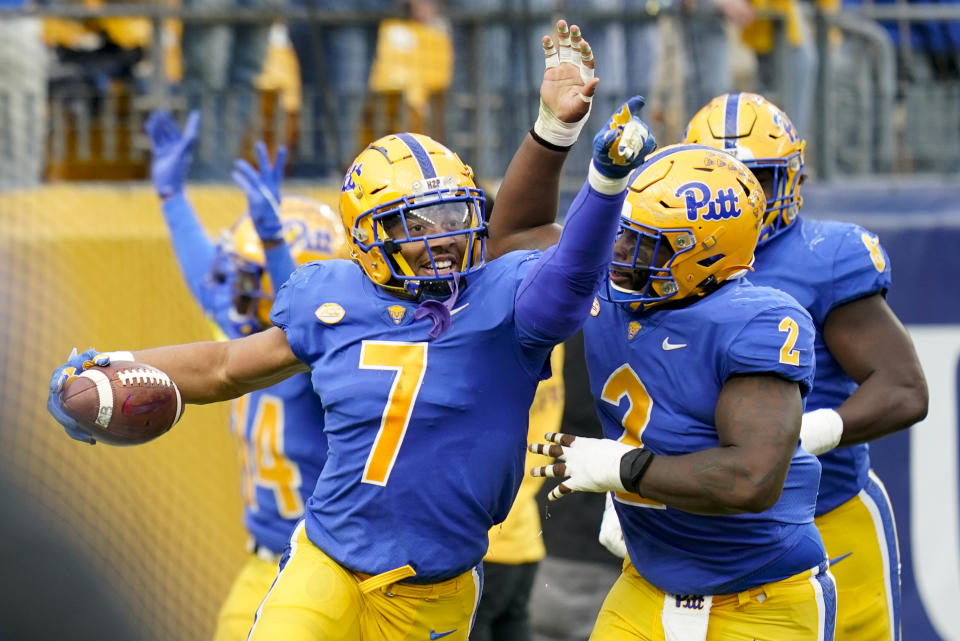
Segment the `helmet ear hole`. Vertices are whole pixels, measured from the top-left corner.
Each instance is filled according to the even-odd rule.
[[[726,256],[721,253],[719,254],[715,254],[697,261],[698,264],[704,267],[708,267],[721,260]]]

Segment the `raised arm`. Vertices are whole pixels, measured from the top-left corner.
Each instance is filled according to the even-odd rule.
[[[588,43],[583,39],[578,25],[568,28],[565,20],[558,20],[555,39],[545,35],[542,42],[545,56],[545,70],[540,90],[540,103],[537,121],[524,139],[509,165],[497,195],[497,203],[490,221],[489,255],[493,258],[517,249],[544,249],[556,243],[560,234],[560,227],[555,222],[559,199],[560,174],[565,160],[587,120],[598,80],[594,76],[594,58]]]
[[[630,173],[657,144],[645,125],[632,115],[643,105],[642,98],[636,96],[624,103],[594,138],[594,151],[587,180],[568,211],[563,230],[558,242],[546,250],[538,262],[525,276],[518,290],[516,304],[517,324],[524,344],[555,344],[576,332],[586,318],[598,285],[607,272]],[[499,200],[496,209],[506,216]]]
[[[200,114],[198,110],[190,113],[182,133],[169,113],[161,110],[151,113],[144,127],[151,143],[151,178],[157,193],[161,199],[164,218],[171,235],[174,251],[188,287],[196,300],[203,304],[205,299],[203,287],[214,259],[216,250],[186,197],[184,187],[200,125]]]
[[[240,159],[236,161],[232,177],[245,193],[251,218],[264,250],[267,271],[275,289],[280,287],[297,268],[284,238],[283,227],[280,217],[282,196],[281,187],[286,155],[286,150],[283,146],[278,149],[275,162],[271,163],[266,145],[261,140],[256,146],[259,168],[254,168],[246,160]]]

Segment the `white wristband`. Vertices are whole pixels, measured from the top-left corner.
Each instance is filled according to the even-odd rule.
[[[800,434],[801,446],[810,453],[818,456],[836,447],[841,439],[843,430],[843,422],[841,416],[833,409],[822,408],[803,414]]]
[[[538,117],[534,125],[534,130],[539,137],[551,144],[561,147],[569,147],[576,143],[580,133],[589,118],[589,112],[581,119],[573,123],[568,123],[561,120],[549,109],[541,98]]]
[[[591,187],[597,192],[608,195],[615,195],[624,191],[628,187],[630,175],[620,178],[612,178],[602,175],[591,160],[588,175],[588,180]]]

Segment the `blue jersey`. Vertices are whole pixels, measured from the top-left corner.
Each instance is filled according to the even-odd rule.
[[[239,437],[245,524],[255,543],[278,555],[285,547],[312,491],[326,456],[326,440],[323,430],[323,411],[318,398],[312,392],[308,375],[303,374],[236,400],[232,407],[232,431]],[[256,329],[251,325],[243,326],[233,315],[232,287],[227,283],[217,283],[209,274],[217,252],[184,195],[180,194],[164,201],[163,210],[180,267],[191,293],[212,321],[221,338],[236,338]]]
[[[285,548],[296,524],[303,516],[305,503],[311,495],[327,456],[327,441],[323,429],[323,408],[319,398],[313,392],[308,374],[298,374],[271,387],[253,392],[231,402],[231,430],[238,439],[245,526],[256,544],[278,554]],[[199,290],[201,303],[213,322],[226,338],[236,338],[244,335],[237,331],[237,323],[231,319],[232,291],[230,286],[207,280]]]
[[[592,391],[606,437],[646,447],[657,454],[676,456],[720,446],[714,420],[715,406],[723,384],[733,375],[772,373],[799,384],[804,395],[814,379],[813,328],[809,315],[791,298],[778,290],[751,285],[741,279],[728,283],[711,294],[684,307],[632,312],[623,306],[599,301],[583,329]],[[618,494],[615,502],[631,561],[643,577],[660,589],[675,594],[729,594],[785,578],[819,564],[825,556],[813,519],[820,468],[815,457],[797,446],[779,501],[761,514],[698,515],[652,502],[635,495]]]
[[[783,290],[795,298],[812,316],[816,330],[816,381],[807,401],[807,410],[838,407],[857,389],[857,385],[841,368],[825,345],[822,333],[825,320],[832,309],[845,303],[874,294],[887,292],[891,284],[889,261],[876,236],[853,224],[827,221],[815,221],[798,218],[794,224],[757,250],[754,274],[749,276],[751,281]],[[819,457],[823,467],[816,515],[831,511],[857,494],[867,483],[870,464],[868,444],[860,444],[831,450]]]
[[[549,374],[547,359],[553,343],[532,335],[516,317],[517,291],[525,273],[540,262],[538,252],[514,252],[492,261],[472,276],[453,307],[451,327],[434,340],[427,336],[434,323],[428,318],[414,320],[417,303],[393,297],[374,284],[355,263],[338,260],[310,263],[298,269],[277,295],[272,314],[273,323],[285,330],[289,345],[298,358],[311,367],[312,385],[324,404],[329,449],[327,462],[307,506],[306,531],[311,541],[345,568],[373,575],[410,564],[417,574],[409,582],[433,582],[456,576],[479,564],[486,550],[488,529],[506,518],[523,475],[528,412],[539,380]]]

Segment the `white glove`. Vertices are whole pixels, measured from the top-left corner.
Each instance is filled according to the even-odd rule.
[[[581,437],[551,432],[545,434],[545,438],[555,445],[535,443],[528,446],[531,452],[553,457],[563,462],[531,469],[530,474],[536,477],[554,477],[567,479],[552,490],[548,495],[549,500],[556,500],[573,491],[607,492],[611,490],[626,492],[620,477],[620,461],[626,453],[637,448],[615,440]]]
[[[843,422],[841,417],[835,410],[825,408],[803,413],[800,433],[801,447],[811,453],[818,456],[836,447],[841,439],[843,431]]]
[[[606,498],[605,507],[602,519],[598,540],[607,550],[616,556],[621,559],[626,557],[627,552],[620,522],[614,506],[611,493],[607,493]]]

